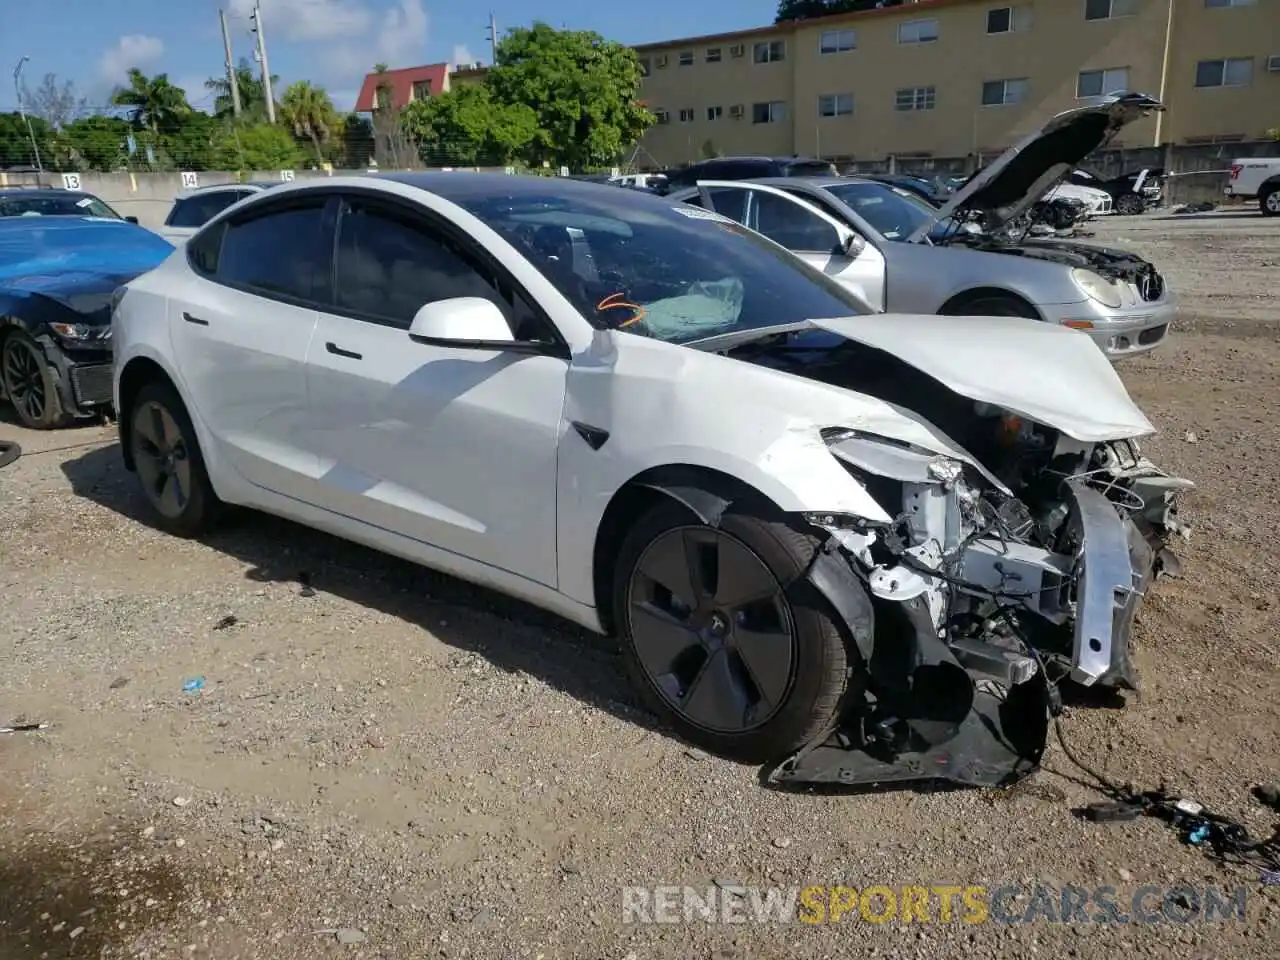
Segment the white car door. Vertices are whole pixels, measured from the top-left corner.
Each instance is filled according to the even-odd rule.
[[[553,333],[471,241],[450,235],[422,209],[352,194],[343,202],[336,255],[334,307],[322,312],[306,363],[310,411],[306,442],[319,456],[320,476],[312,499],[318,506],[550,586],[556,586],[556,451],[561,432],[568,357],[489,348],[445,347],[413,341],[407,333],[413,316],[423,304],[461,296],[480,296],[499,304],[519,337],[540,340]]]
[[[777,187],[740,181],[718,181],[702,180],[697,183],[702,206],[729,217],[782,245],[813,266],[851,289],[875,309],[884,311],[885,267],[884,256],[853,227],[803,199]]]
[[[327,197],[313,194],[302,200],[259,208],[251,219],[225,221],[187,241],[189,267],[168,297],[168,321],[174,354],[184,386],[194,402],[194,412],[212,432],[220,454],[250,483],[294,498],[314,480],[317,460],[300,442],[306,409],[306,353],[318,319],[313,300],[322,294],[317,285],[328,284],[328,258],[323,235],[332,236],[332,216],[325,213]]]

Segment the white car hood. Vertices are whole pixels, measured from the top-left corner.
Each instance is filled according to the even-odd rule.
[[[820,328],[890,354],[930,376],[962,396],[999,407],[1055,429],[1082,443],[1141,437],[1155,433],[1155,428],[1131,398],[1111,363],[1088,335],[1065,327],[1022,318],[875,314],[813,321]]]

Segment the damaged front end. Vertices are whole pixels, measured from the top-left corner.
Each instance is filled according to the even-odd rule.
[[[936,778],[982,787],[1011,783],[1035,771],[1046,745],[1051,687],[1067,680],[1085,686],[1136,688],[1129,642],[1141,599],[1156,576],[1179,569],[1165,543],[1171,535],[1188,533],[1176,516],[1176,497],[1192,483],[1166,475],[1143,457],[1132,440],[1084,443],[980,402],[973,407],[980,432],[989,438],[980,469],[945,456],[854,430],[823,430],[828,449],[895,520],[885,525],[834,514],[806,514],[803,519],[825,540],[809,578],[843,616],[864,668],[837,730],[776,766],[769,778],[778,783],[829,782],[860,785]],[[875,622],[842,614],[858,590],[871,595]]]

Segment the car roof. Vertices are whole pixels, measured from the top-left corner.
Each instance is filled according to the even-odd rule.
[[[73,195],[85,197],[93,197],[97,199],[95,195],[82,190],[70,190],[56,187],[2,186],[0,190],[0,195],[29,197],[30,196],[58,196]]]

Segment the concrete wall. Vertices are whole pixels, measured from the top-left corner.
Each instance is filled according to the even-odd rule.
[[[75,174],[79,179],[79,188],[102,199],[124,216],[136,216],[140,224],[154,229],[162,225],[178,193],[184,189],[182,173],[127,173],[85,173]],[[233,172],[199,172],[196,176],[198,186],[245,181],[273,181],[281,179],[281,171],[256,171],[239,176]],[[0,187],[8,185],[39,184],[62,187],[66,175],[59,173],[33,174],[0,172]],[[323,171],[300,171],[293,172],[296,180],[331,176]],[[337,169],[332,175],[364,174],[364,170],[343,171]]]

